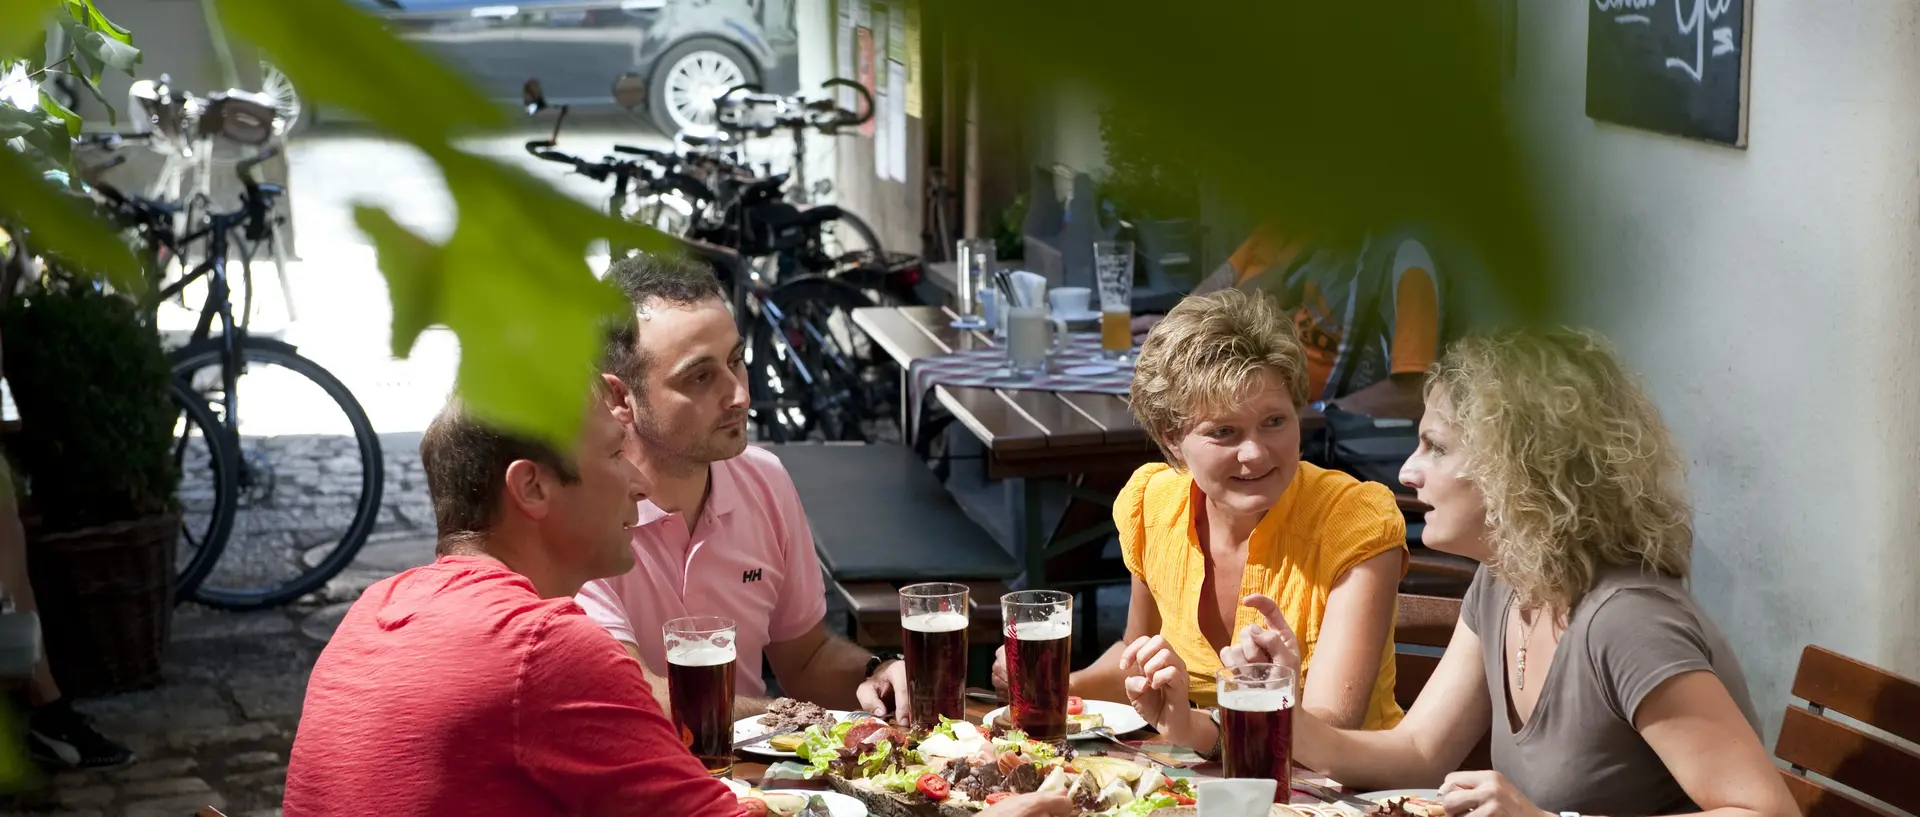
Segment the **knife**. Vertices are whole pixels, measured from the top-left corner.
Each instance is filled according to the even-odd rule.
[[[804,731],[808,727],[800,726],[766,733],[735,742],[732,746],[733,751],[737,751],[746,747],[766,742],[772,737]]]
[[[1308,781],[1296,779],[1292,781],[1292,786],[1328,803],[1338,803],[1360,809],[1363,813],[1370,809],[1374,808],[1377,804],[1352,795],[1343,794],[1332,789]]]

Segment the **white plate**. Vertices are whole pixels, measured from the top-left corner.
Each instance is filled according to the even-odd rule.
[[[790,794],[805,797],[820,796],[824,801],[833,817],[868,817],[870,812],[861,801],[853,797],[833,791],[805,790],[766,790],[766,794]]]
[[[751,716],[736,721],[733,727],[733,741],[736,743],[759,734],[766,734],[771,731],[759,723],[760,716]],[[761,742],[742,747],[740,751],[768,757],[797,758],[797,753],[777,750],[769,744]],[[855,713],[841,710],[828,710],[836,719],[843,720]]]
[[[1359,798],[1380,804],[1386,800],[1411,797],[1421,798],[1437,802],[1442,799],[1440,792],[1436,789],[1399,789],[1395,790],[1386,790],[1364,793],[1357,795]]]
[[[1089,310],[1081,312],[1054,312],[1051,316],[1070,323],[1097,322],[1101,320],[1102,312]]]
[[[1146,728],[1148,724],[1131,706],[1112,702],[1093,700],[1083,700],[1085,709],[1088,713],[1101,715],[1105,725],[1117,735],[1123,735]],[[987,713],[981,722],[989,729],[996,718],[1008,710],[1004,706]],[[1094,735],[1068,735],[1069,739],[1094,738]]]

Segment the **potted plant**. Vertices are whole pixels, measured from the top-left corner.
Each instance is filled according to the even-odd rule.
[[[22,426],[8,446],[25,512],[31,581],[38,601],[47,654],[61,689],[80,697],[156,685],[170,625],[175,544],[181,526],[176,499],[179,475],[171,452],[177,412],[169,400],[171,374],[157,334],[134,299],[105,291],[93,284],[50,273],[0,307],[0,338],[8,339],[3,364]]]
[[[1196,171],[1154,143],[1152,120],[1125,100],[1115,100],[1100,107],[1101,131],[1108,169],[1100,180],[1100,198],[1133,232],[1142,269],[1152,289],[1185,292],[1199,282],[1199,189]]]

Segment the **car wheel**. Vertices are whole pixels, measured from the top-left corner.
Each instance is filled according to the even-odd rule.
[[[288,77],[277,67],[263,60],[260,65],[261,75],[261,94],[269,98],[282,123],[282,133],[291,134],[303,123],[304,103]]]
[[[714,133],[715,98],[737,85],[758,84],[760,80],[757,68],[736,46],[717,40],[697,39],[680,44],[672,49],[659,61],[650,79],[649,114],[656,126],[668,137],[680,132],[704,136]]]

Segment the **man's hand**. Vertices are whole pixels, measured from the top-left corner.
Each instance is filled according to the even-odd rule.
[[[1237,642],[1221,650],[1220,658],[1223,668],[1259,663],[1270,663],[1285,666],[1297,673],[1300,665],[1300,652],[1296,636],[1275,602],[1265,595],[1254,594],[1243,598],[1242,603],[1262,614],[1267,625],[1247,625]]]
[[[979,813],[979,817],[1065,817],[1073,813],[1073,804],[1063,793],[1035,793],[1014,796],[1003,800]]]
[[[1537,807],[1502,774],[1492,771],[1474,771],[1450,773],[1439,790],[1443,804],[1449,817],[1472,814],[1476,817],[1541,817],[1548,813]]]
[[[994,662],[991,671],[991,679],[994,689],[1005,699],[1010,700],[1010,685],[1007,674],[1005,644],[996,649]]]
[[[905,716],[908,710],[909,702],[906,672],[903,660],[895,659],[886,662],[877,668],[871,677],[858,686],[856,696],[862,710],[877,716],[885,717],[891,712],[896,718]]]
[[[1121,656],[1121,669],[1127,673],[1125,688],[1133,708],[1156,730],[1178,741],[1182,741],[1192,714],[1189,693],[1190,684],[1187,667],[1163,636],[1142,636],[1127,646]]]

